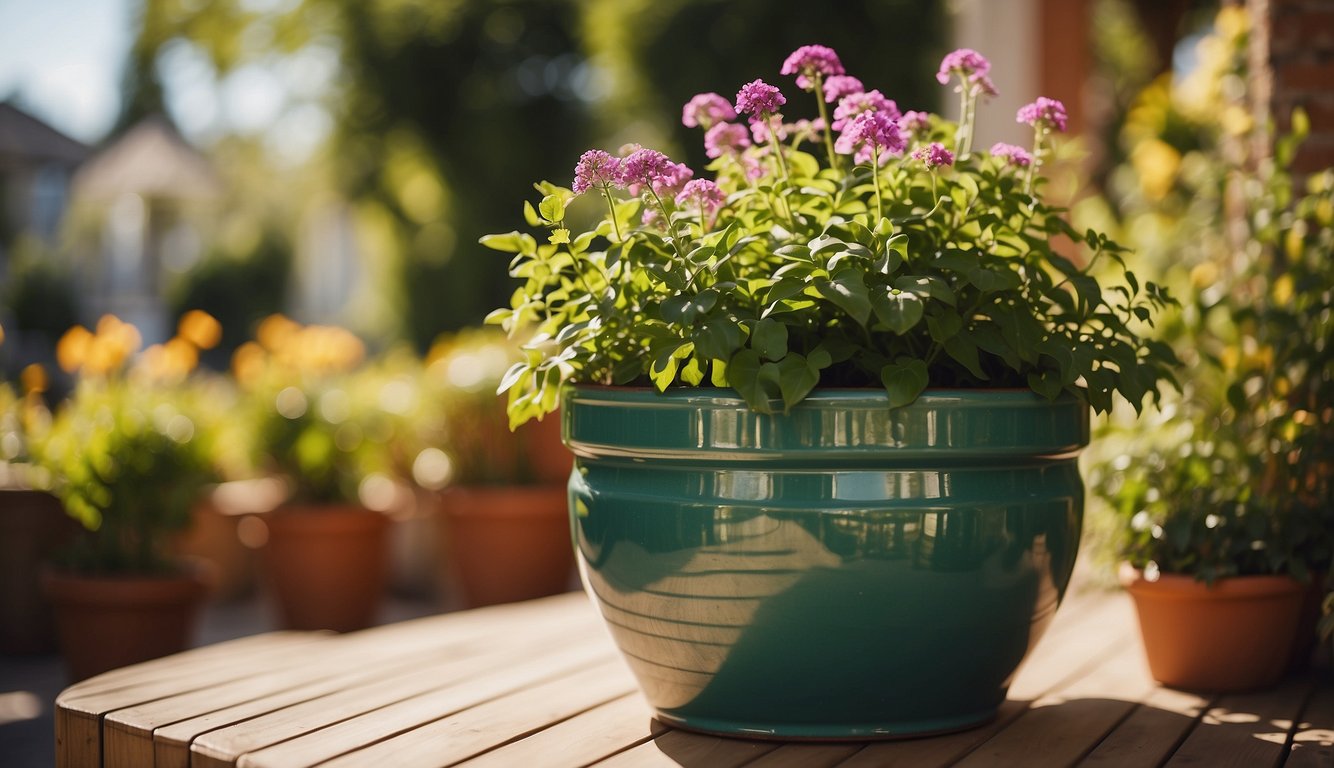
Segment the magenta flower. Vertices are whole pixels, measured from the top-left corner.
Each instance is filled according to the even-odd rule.
[[[927,134],[930,130],[930,113],[911,110],[902,115],[899,121],[901,129],[905,130],[914,137]]]
[[[835,112],[832,126],[834,130],[843,130],[851,119],[862,113],[872,111],[885,113],[890,120],[897,121],[900,116],[899,109],[894,101],[885,97],[878,89],[847,96],[840,100]]]
[[[694,175],[693,170],[684,164],[668,161],[659,173],[651,179],[651,185],[654,192],[660,197],[665,199],[676,196]]]
[[[663,173],[671,162],[666,155],[656,150],[637,148],[621,161],[619,179],[621,185],[630,188],[632,194],[637,194],[640,188],[646,185],[650,185],[654,179]]]
[[[897,123],[884,111],[869,111],[857,115],[847,124],[835,145],[836,151],[842,154],[854,154],[855,163],[869,162],[878,155],[881,164],[887,162],[889,157],[902,153],[906,145]]]
[[[796,84],[805,91],[813,90],[815,85],[814,78],[818,75],[824,77],[835,75],[843,75],[845,71],[835,51],[823,45],[806,45],[799,48],[787,57],[779,73],[785,75],[797,75]]]
[[[924,162],[928,169],[933,170],[938,167],[954,165],[954,154],[939,142],[934,142],[926,146],[921,147],[913,153],[913,157]]]
[[[705,179],[697,179],[687,183],[675,199],[678,206],[693,206],[702,210],[705,216],[709,217],[723,205],[726,196],[722,189],[713,181]]]
[[[745,126],[734,123],[720,122],[708,129],[705,135],[704,142],[707,158],[717,158],[727,154],[737,154],[752,144]]]
[[[732,106],[727,100],[717,93],[709,92],[698,94],[691,98],[689,102],[684,105],[682,113],[682,124],[687,127],[702,127],[706,129],[721,121],[735,120],[737,116]]]
[[[1065,107],[1061,101],[1040,96],[1036,101],[1020,108],[1017,113],[1017,122],[1027,124],[1036,128],[1040,125],[1053,128],[1062,132],[1066,131],[1067,125],[1067,115]]]
[[[991,146],[990,153],[993,157],[1001,158],[1005,158],[1010,165],[1018,167],[1026,167],[1032,164],[1033,159],[1031,154],[1024,149],[1016,145],[999,142]]]
[[[664,228],[665,221],[660,209],[654,206],[646,206],[643,210],[641,216],[641,225],[645,227],[660,229]]]
[[[826,79],[823,86],[826,103],[836,103],[845,96],[861,93],[865,91],[862,81],[855,77],[846,75],[835,75]]]
[[[595,187],[604,189],[613,186],[619,187],[623,185],[620,179],[621,160],[602,150],[595,149],[586,151],[580,158],[575,167],[575,175],[572,189],[577,194],[581,194]]]
[[[773,132],[772,127],[769,121],[752,118],[749,122],[749,126],[752,138],[755,144],[760,145],[768,142]],[[786,141],[789,135],[789,125],[780,123],[777,127],[777,140],[781,142]]]
[[[987,76],[991,65],[986,58],[975,50],[964,48],[960,48],[946,55],[942,60],[936,78],[940,84],[948,84],[952,75],[957,74],[971,83]]]
[[[786,103],[786,99],[777,88],[757,79],[745,85],[738,91],[735,106],[736,112],[761,117],[776,114],[781,107]]]

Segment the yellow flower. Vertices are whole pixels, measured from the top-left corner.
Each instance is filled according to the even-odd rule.
[[[232,368],[233,374],[239,384],[246,386],[253,385],[263,374],[266,366],[267,352],[257,343],[249,340],[237,348],[232,357]]]
[[[62,336],[57,345],[56,352],[57,364],[68,373],[73,373],[80,369],[86,360],[89,348],[94,337],[85,327],[79,325],[71,328]]]
[[[277,352],[282,350],[295,338],[302,326],[281,314],[273,314],[263,320],[260,325],[257,332],[257,339],[260,345],[271,352]]]
[[[220,323],[212,316],[204,311],[195,309],[184,314],[178,324],[178,336],[192,344],[199,349],[210,349],[217,345],[221,338],[222,329]]]
[[[29,365],[22,369],[20,376],[20,381],[25,393],[40,393],[47,390],[49,383],[47,373],[42,365],[34,363]]]

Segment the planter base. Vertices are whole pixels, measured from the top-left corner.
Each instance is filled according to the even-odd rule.
[[[851,723],[844,725],[794,723],[790,724],[755,723],[695,717],[678,717],[662,712],[655,712],[656,718],[668,725],[690,731],[717,736],[763,740],[825,742],[881,740],[895,740],[936,736],[959,732],[982,726],[996,718],[997,710],[991,709],[980,713],[947,718],[878,723]]]

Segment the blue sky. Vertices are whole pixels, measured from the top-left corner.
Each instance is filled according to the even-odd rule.
[[[97,142],[115,122],[119,106],[119,84],[125,54],[130,44],[134,7],[131,0],[0,0],[0,99],[12,97],[24,108],[63,132],[84,142]]]

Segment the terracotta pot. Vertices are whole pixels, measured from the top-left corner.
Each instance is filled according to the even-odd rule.
[[[72,542],[80,526],[65,513],[59,501],[48,493],[22,489],[0,489],[0,654],[28,654],[53,652],[57,647],[56,633],[49,604],[42,596],[42,564],[50,555]]]
[[[206,497],[193,508],[191,527],[173,538],[173,550],[180,557],[207,561],[215,569],[216,579],[212,595],[215,599],[228,600],[240,598],[250,593],[254,585],[253,552],[242,544],[237,532],[240,516],[224,513],[210,498]]]
[[[568,480],[573,466],[573,455],[562,442],[561,425],[561,415],[559,411],[546,415],[542,421],[529,421],[519,428],[519,433],[524,437],[524,449],[527,462],[534,479],[539,484],[559,484],[563,486]]]
[[[1211,588],[1187,575],[1165,574],[1152,583],[1144,579],[1140,571],[1123,564],[1120,578],[1135,602],[1150,670],[1154,678],[1169,687],[1216,692],[1249,690],[1272,684],[1280,678],[1288,663],[1308,586],[1288,576],[1249,576],[1220,579]]]
[[[1302,672],[1310,666],[1318,635],[1317,627],[1322,611],[1322,605],[1325,594],[1327,573],[1323,571],[1312,572],[1310,581],[1306,586],[1301,612],[1287,668],[1288,672]]]
[[[390,522],[386,515],[353,505],[307,506],[290,505],[280,508],[266,519],[269,536],[263,550],[263,559],[269,582],[275,596],[283,627],[301,630],[327,629],[342,632],[366,628],[375,624],[388,580],[388,539]]]
[[[171,576],[97,576],[47,570],[42,573],[43,589],[54,609],[60,644],[71,680],[78,681],[109,670],[179,652],[189,647],[199,608],[207,592],[207,583],[202,570],[187,571]]]
[[[445,551],[456,582],[468,606],[472,607],[525,600],[559,593],[570,588],[573,571],[573,550],[568,513],[566,489],[562,486],[544,486],[489,487],[483,486],[449,488],[440,495],[444,521]]]

